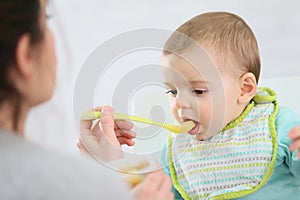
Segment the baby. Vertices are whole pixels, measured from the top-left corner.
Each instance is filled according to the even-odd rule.
[[[300,148],[300,118],[290,109],[278,105],[275,92],[268,88],[256,88],[260,73],[260,60],[257,42],[253,33],[247,24],[239,17],[233,14],[222,12],[214,12],[196,16],[185,23],[174,32],[166,43],[161,57],[162,73],[169,97],[172,114],[179,123],[192,120],[196,126],[186,134],[170,134],[162,161],[166,173],[171,176],[176,199],[233,199],[242,197],[246,199],[298,199],[300,195],[300,161],[297,157],[297,152]],[[122,131],[119,124],[113,123],[113,112],[111,107],[103,107],[100,121],[95,129],[91,127],[92,121],[82,131],[78,146],[83,152],[87,151],[81,140],[87,139],[86,145],[90,143],[89,153],[100,158],[103,144],[98,141],[99,135],[104,134],[115,149],[121,151],[121,144],[134,145],[135,134],[128,134],[133,125],[127,126],[127,131]],[[110,126],[103,126],[103,121],[109,121]],[[109,156],[112,161],[111,154],[103,156]]]
[[[299,147],[300,138],[292,135],[297,131],[289,131],[294,127],[300,125],[300,119],[294,112],[289,109],[278,105],[275,92],[268,88],[256,88],[260,73],[260,60],[258,46],[254,35],[249,26],[239,17],[233,14],[224,12],[213,12],[199,15],[191,19],[178,28],[165,44],[161,59],[163,79],[168,93],[172,114],[179,123],[190,120],[194,121],[196,125],[188,134],[170,134],[166,150],[163,155],[163,161],[166,167],[165,172],[171,176],[176,199],[231,199],[243,197],[245,199],[295,199],[300,197],[300,161],[297,157],[297,151],[290,152]],[[289,139],[288,134],[295,142]]]

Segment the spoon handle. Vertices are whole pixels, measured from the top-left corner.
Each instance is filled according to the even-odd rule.
[[[190,130],[195,126],[194,122],[190,121],[185,122],[180,125],[181,126],[154,121],[150,119],[140,117],[131,115],[118,113],[114,113],[114,119],[121,120],[127,120],[139,122],[147,124],[151,124],[153,125],[162,127],[172,132],[177,133],[185,133]],[[82,113],[81,118],[83,120],[91,120],[100,119],[101,113],[98,111],[90,111]]]
[[[164,126],[164,123],[159,122],[151,120],[151,119],[144,118],[136,116],[126,114],[118,113],[114,113],[114,119],[123,120],[127,120],[139,122],[148,124],[152,124],[158,126]],[[90,111],[82,113],[81,118],[81,119],[86,120],[90,120],[99,119],[101,115],[102,114],[98,111]]]

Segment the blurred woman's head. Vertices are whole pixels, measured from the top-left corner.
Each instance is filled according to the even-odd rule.
[[[45,9],[47,0],[0,0],[0,106],[10,104],[14,110],[14,115],[12,121],[17,122],[17,117],[20,113],[20,109],[25,106],[29,108],[33,106],[41,103],[51,98],[54,88],[56,76],[56,61],[54,41],[53,36],[47,25],[47,18]]]

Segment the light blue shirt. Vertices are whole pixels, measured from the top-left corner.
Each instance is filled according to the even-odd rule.
[[[286,107],[280,107],[277,115],[275,121],[276,130],[278,135],[278,149],[274,171],[270,179],[262,188],[255,192],[247,196],[241,198],[239,199],[252,200],[267,199],[274,200],[279,199],[294,200],[300,200],[300,159],[297,158],[297,152],[290,152],[289,147],[292,142],[288,137],[288,133],[290,130],[292,128],[300,125],[300,119],[298,115],[290,109]],[[165,173],[170,176],[170,171],[167,159],[167,148],[163,148],[162,157],[161,161],[164,168]],[[175,195],[175,199],[182,199],[181,195],[180,195],[173,186],[173,190]]]

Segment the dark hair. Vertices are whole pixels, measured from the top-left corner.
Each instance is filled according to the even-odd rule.
[[[42,38],[43,33],[41,29],[39,20],[40,16],[41,8],[40,0],[0,0],[0,105],[7,100],[14,101],[15,105],[14,118],[14,129],[17,129],[18,111],[20,106],[20,102],[21,96],[9,78],[8,73],[9,73],[9,69],[15,62],[15,57],[16,47],[19,40],[21,36],[28,33],[30,36],[30,41],[32,45],[38,43]]]

